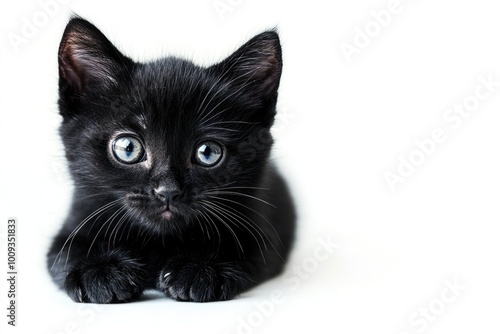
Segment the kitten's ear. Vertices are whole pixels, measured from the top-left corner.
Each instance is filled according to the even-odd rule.
[[[213,66],[210,69],[225,78],[231,83],[247,91],[253,96],[257,96],[265,100],[271,99],[276,97],[282,70],[282,60],[281,47],[279,37],[276,31],[270,30],[255,36],[227,58],[220,63]]]
[[[64,32],[59,49],[59,68],[60,84],[68,84],[71,90],[76,93],[80,93],[84,92],[88,85],[95,83],[105,87],[116,84],[118,75],[122,70],[128,66],[132,66],[132,61],[128,58],[122,55],[110,41],[93,25],[87,21],[78,17],[74,17],[69,22]]]

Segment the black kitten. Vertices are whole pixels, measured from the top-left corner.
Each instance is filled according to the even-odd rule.
[[[145,289],[158,289],[173,299],[202,302],[231,299],[240,293],[280,273],[288,256],[294,235],[295,213],[286,185],[269,160],[272,143],[270,132],[274,117],[282,65],[280,43],[277,33],[271,30],[257,35],[222,62],[209,67],[200,67],[188,61],[170,57],[147,63],[138,63],[121,54],[95,26],[80,18],[73,18],[66,28],[59,48],[59,106],[63,121],[60,130],[75,189],[72,207],[63,227],[55,239],[48,255],[49,268],[55,282],[76,302],[109,303],[130,301],[139,297]]]

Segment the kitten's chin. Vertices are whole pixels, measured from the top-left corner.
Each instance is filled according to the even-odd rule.
[[[172,211],[168,210],[166,210],[160,213],[160,215],[161,219],[165,220],[169,220],[171,219],[173,215]]]

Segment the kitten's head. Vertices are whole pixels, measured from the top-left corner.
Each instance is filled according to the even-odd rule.
[[[275,31],[268,31],[257,35],[220,63],[207,67],[198,66],[189,61],[170,57],[146,63],[138,63],[123,55],[95,26],[80,18],[73,18],[66,28],[59,48],[59,106],[63,121],[61,133],[78,198],[97,199],[100,204],[120,203],[124,213],[134,218],[138,223],[160,232],[176,229],[216,210],[209,199],[217,195],[235,196],[227,202],[241,200],[243,191],[257,186],[266,168],[272,142],[270,130],[276,112],[275,108],[282,65],[279,38]]]

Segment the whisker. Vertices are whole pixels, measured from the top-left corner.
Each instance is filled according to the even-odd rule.
[[[122,203],[122,207],[118,210],[116,211],[104,222],[95,235],[90,245],[87,254],[87,258],[90,254],[90,252],[95,242],[99,236],[99,235],[102,230],[108,223],[113,221],[119,212],[121,212],[124,208]],[[109,230],[109,225],[108,228]]]
[[[223,190],[240,189],[245,189],[262,190],[270,190],[270,188],[259,187],[245,186],[240,186],[236,187],[224,187],[218,188],[219,190]]]
[[[284,260],[280,253],[276,248],[274,244],[266,233],[262,229],[262,228],[246,215],[227,204],[219,202],[221,200],[226,200],[232,203],[238,204],[250,210],[259,216],[264,219],[274,232],[278,240],[283,248],[284,246],[280,237],[273,225],[270,223],[268,219],[252,208],[245,205],[241,203],[224,198],[211,196],[209,195],[212,199],[217,200],[219,205],[221,205],[237,214],[241,215],[246,218],[248,222],[254,229],[258,229],[260,234],[264,235],[267,240],[273,249],[280,258],[284,261]],[[266,249],[267,251],[267,245],[263,240]]]
[[[75,227],[75,228],[68,236],[54,260],[54,262],[51,267],[51,271],[56,263],[56,262],[60,261],[63,252],[69,241],[70,243],[68,247],[66,259],[64,267],[65,269],[69,260],[72,244],[74,239],[83,226],[94,217],[100,214],[118,204],[122,199],[117,199],[102,206],[94,211]]]
[[[199,210],[196,209],[196,213],[197,211],[208,223],[213,232],[214,229],[214,227],[217,234],[218,240],[217,253],[219,252],[221,241],[221,235],[219,230],[217,226],[210,216],[209,215],[204,213]]]
[[[257,200],[274,208],[278,208],[276,206],[262,199],[255,196],[254,196],[240,192],[233,191],[217,190],[217,192],[211,192],[209,191],[204,193],[207,194],[224,194],[233,195],[242,196],[250,198]]]
[[[124,205],[123,207],[125,212],[116,224],[112,231],[110,235],[109,242],[109,244],[113,246],[113,249],[116,245],[116,237],[117,239],[119,229],[125,224],[126,224],[127,220],[130,216],[131,215],[130,212],[126,206]],[[114,232],[113,242],[111,244],[111,239],[113,235]],[[120,238],[119,241],[121,238],[120,236]]]
[[[222,197],[211,195],[206,195],[209,197],[215,200],[221,201],[219,200],[221,200],[236,204],[241,206],[253,212],[263,219],[273,230],[281,245],[284,247],[283,243],[278,233],[271,222],[265,217],[257,211],[254,209],[244,204],[237,201],[236,201]],[[230,208],[232,207],[228,206],[226,206]]]
[[[237,221],[231,220],[229,221],[235,222],[239,222],[241,226],[249,232],[253,237],[255,239],[264,262],[265,264],[266,262],[265,257],[260,243],[256,236],[255,235],[249,228],[245,222],[244,218],[239,215],[237,215],[228,210],[223,208],[217,204],[208,202],[209,203],[205,203],[210,206],[215,210],[222,215],[226,216],[228,218],[233,218]],[[259,236],[261,239],[263,244],[267,251],[267,246],[261,233],[250,223],[249,224]]]
[[[210,208],[203,205],[206,210],[220,221],[230,232],[237,243],[238,246],[241,251],[241,253],[244,253],[244,251],[239,239],[234,231],[227,223],[224,219],[223,219],[215,212]]]

